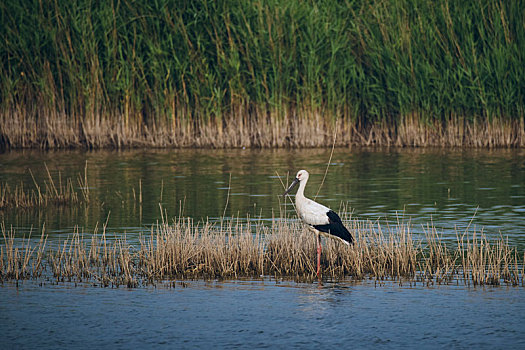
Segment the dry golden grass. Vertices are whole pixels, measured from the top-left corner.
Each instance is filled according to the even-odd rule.
[[[87,163],[83,175],[78,174],[77,183],[80,190],[76,190],[71,177],[63,180],[60,171],[56,179],[54,179],[46,164],[47,177],[44,181],[43,186],[39,184],[30,169],[29,171],[33,180],[33,188],[29,189],[25,188],[23,182],[18,185],[13,186],[6,183],[0,183],[0,210],[11,208],[26,208],[51,205],[65,205],[74,204],[82,202],[89,202],[89,188],[87,184]]]
[[[197,224],[187,218],[179,218],[171,224],[162,222],[152,227],[150,233],[130,242],[126,236],[108,240],[105,226],[100,234],[98,229],[88,238],[77,232],[53,247],[45,250],[46,241],[43,233],[40,242],[32,246],[27,238],[15,243],[14,232],[2,226],[4,242],[1,248],[0,265],[0,280],[16,280],[30,278],[41,278],[43,270],[51,271],[56,281],[88,282],[108,286],[124,285],[131,287],[179,279],[224,279],[273,277],[305,281],[316,281],[316,237],[298,221],[275,219],[270,226],[258,221],[229,220],[216,223],[205,222]],[[325,280],[341,280],[347,278],[355,280],[371,279],[379,283],[390,280],[406,283],[440,284],[461,283],[468,285],[499,285],[524,286],[524,256],[501,237],[490,242],[482,233],[471,231],[458,234],[456,244],[445,244],[436,229],[430,223],[426,228],[424,237],[412,234],[410,225],[402,222],[385,229],[378,223],[349,220],[347,225],[357,238],[357,243],[351,248],[331,239],[324,239],[322,261],[322,275]]]
[[[15,244],[15,231],[11,228],[8,230],[3,223],[0,226],[3,238],[3,243],[0,249],[0,275],[2,280],[17,280],[29,278],[36,278],[40,277],[45,267],[43,261],[47,237],[43,228],[39,242],[35,245],[31,245],[31,235],[27,238],[23,238]]]
[[[146,125],[138,121],[133,122],[122,116],[109,119],[99,115],[82,120],[58,113],[40,113],[38,118],[16,112],[1,115],[3,126],[0,148],[38,148],[51,149],[72,147],[77,148],[174,147],[224,148],[331,147],[335,138],[337,147],[363,146],[500,147],[525,147],[524,117],[514,119],[496,118],[489,120],[473,120],[457,115],[451,115],[446,120],[428,121],[416,113],[404,115],[395,122],[380,121],[363,123],[343,118],[334,119],[331,113],[305,108],[295,110],[269,111],[238,108],[232,115],[225,116],[218,125],[213,119],[208,122],[194,122],[184,119],[176,123],[161,121]]]

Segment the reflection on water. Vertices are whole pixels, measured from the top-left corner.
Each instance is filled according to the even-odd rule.
[[[159,202],[170,218],[181,214],[198,219],[217,219],[223,215],[269,219],[285,210],[291,216],[294,207],[285,204],[282,197],[283,187],[277,175],[291,177],[302,167],[311,173],[306,195],[313,197],[317,192],[330,157],[331,149],[307,149],[302,150],[145,150],[85,152],[75,151],[50,152],[30,151],[16,151],[0,155],[0,181],[15,184],[23,180],[29,189],[33,182],[27,169],[32,170],[38,180],[45,180],[45,163],[53,173],[61,172],[63,178],[70,177],[75,179],[88,162],[88,177],[92,200],[87,206],[37,209],[0,212],[1,220],[16,227],[19,232],[41,228],[44,222],[51,238],[73,231],[77,224],[86,232],[91,232],[97,224],[108,222],[109,231],[131,235],[145,230],[161,218]],[[512,244],[525,245],[525,150],[461,150],[421,149],[399,150],[335,149],[327,177],[317,199],[336,210],[343,210],[341,205],[346,203],[354,218],[395,222],[398,217],[412,221],[415,233],[424,232],[421,226],[431,221],[444,232],[444,239],[455,239],[454,227],[464,230],[470,222],[490,235],[507,234]]]

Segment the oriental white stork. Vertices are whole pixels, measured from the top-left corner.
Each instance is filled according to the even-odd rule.
[[[348,245],[353,244],[354,240],[351,234],[343,224],[338,214],[327,207],[305,197],[304,190],[310,174],[305,170],[300,170],[291,184],[282,196],[288,194],[299,182],[299,187],[295,199],[296,209],[301,219],[305,223],[317,233],[317,276],[319,276],[320,270],[320,262],[322,246],[321,245],[321,234],[332,238],[336,238]]]

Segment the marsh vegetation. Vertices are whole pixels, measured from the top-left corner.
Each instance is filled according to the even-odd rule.
[[[0,277],[2,281],[30,279],[52,282],[84,282],[102,286],[124,286],[132,287],[191,279],[217,279],[262,278],[267,277],[300,281],[312,281],[316,279],[316,243],[314,235],[297,221],[275,219],[270,226],[258,221],[225,220],[219,223],[194,223],[190,218],[178,218],[171,223],[161,222],[151,228],[151,232],[131,241],[124,235],[108,240],[105,226],[88,236],[76,233],[49,247],[43,229],[39,240],[15,239],[15,231],[2,225],[3,242],[0,254]],[[394,227],[383,228],[379,223],[363,222],[351,219],[346,223],[357,238],[357,244],[351,247],[344,246],[333,240],[325,240],[322,261],[322,277],[329,280],[354,280],[373,279],[377,284],[391,279],[402,284],[440,284],[495,285],[524,286],[524,256],[501,237],[490,242],[483,233],[472,230],[457,233],[456,244],[447,244],[443,242],[437,229],[429,224],[426,228],[424,237],[412,235],[410,223],[400,222]]]
[[[217,151],[211,156],[207,150],[156,151],[146,156],[135,151],[117,152],[91,152],[87,167],[84,152],[38,153],[35,158],[13,152],[3,155],[4,178],[23,183],[25,195],[37,199],[49,195],[49,202],[21,209],[15,206],[0,211],[4,223],[0,237],[0,275],[3,282],[30,279],[45,282],[73,281],[106,286],[136,286],[192,279],[272,278],[305,281],[315,280],[316,239],[295,217],[293,205],[281,202],[284,186],[272,172],[293,162],[312,169],[312,199],[326,169],[326,151]],[[523,190],[523,154],[517,151],[503,150],[488,152],[438,152],[422,151],[349,153],[344,150],[334,150],[332,165],[318,200],[338,211],[358,240],[355,246],[349,248],[331,240],[323,240],[322,276],[326,280],[371,280],[381,283],[387,280],[411,284],[523,285],[523,240],[522,236]],[[78,200],[58,201],[58,207],[52,203],[68,189],[67,183]],[[36,166],[34,161],[44,154],[51,165]],[[351,207],[336,207],[342,198],[349,198]],[[405,204],[410,204],[400,217],[394,212]],[[225,166],[236,175],[229,177],[220,166]],[[172,221],[167,213],[177,213]],[[28,163],[35,168],[27,170]]]
[[[17,184],[10,184],[6,182],[0,183],[0,210],[15,209],[24,209],[38,207],[44,207],[50,205],[73,205],[89,202],[89,190],[87,176],[87,162],[82,175],[78,174],[75,185],[72,178],[67,178],[63,179],[59,171],[57,175],[53,176],[46,164],[44,164],[47,177],[42,181],[37,180],[34,176],[32,171],[28,169],[33,181],[31,188],[26,188],[23,181]]]
[[[184,147],[302,147],[357,144],[362,145],[506,147],[523,147],[525,143],[524,100],[525,35],[522,1],[416,2],[406,0],[333,2],[329,1],[181,1],[163,0],[152,2],[48,2],[7,0],[0,5],[0,146],[4,148],[125,147],[129,146]]]

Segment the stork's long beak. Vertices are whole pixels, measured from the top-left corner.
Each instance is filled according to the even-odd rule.
[[[283,195],[284,196],[290,192],[299,182],[299,179],[297,178],[295,178],[288,188],[286,190]]]

